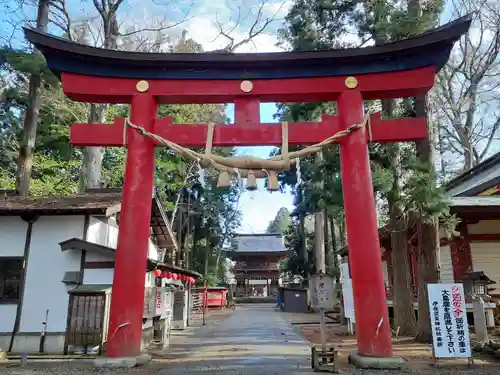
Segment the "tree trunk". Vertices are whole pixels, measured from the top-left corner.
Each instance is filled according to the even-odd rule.
[[[316,273],[325,273],[325,264],[324,241],[324,218],[323,213],[324,212],[320,211],[315,213],[315,263]]]
[[[84,151],[83,163],[80,175],[79,187],[81,192],[91,188],[97,188],[102,187],[101,176],[101,171],[102,163],[105,151],[105,147],[86,147]],[[103,1],[102,7],[96,2],[94,2],[100,14],[103,24],[104,49],[117,49],[117,39],[119,35],[119,26],[117,21],[116,14],[118,5],[114,5],[109,3],[105,6]],[[89,123],[104,123],[107,105],[103,104],[91,104],[90,108]]]
[[[105,147],[86,147],[84,150],[83,163],[80,175],[79,187],[81,192],[91,188],[98,188],[102,187],[101,176],[101,168],[105,150]],[[94,104],[90,105],[89,123],[97,123],[102,124],[105,120],[106,105]]]
[[[415,335],[416,322],[415,313],[413,305],[412,294],[410,268],[407,247],[407,236],[406,223],[404,219],[404,214],[399,204],[389,199],[390,226],[392,230],[390,239],[391,241],[393,277],[393,292],[394,314],[394,326],[399,327],[401,336],[411,336]]]
[[[417,226],[419,233],[418,242],[419,286],[419,309],[418,330],[416,338],[419,342],[432,342],[432,334],[430,322],[430,313],[428,301],[427,284],[432,283],[436,283],[439,281],[438,262],[440,249],[439,234],[439,225],[436,219],[432,223],[426,222],[420,214],[418,218]],[[427,127],[428,139],[416,142],[417,155],[421,162],[425,162],[431,172],[435,175],[435,128],[428,118]],[[418,97],[415,102],[415,112],[417,117],[427,117],[427,97]],[[428,182],[435,185],[435,180]]]
[[[192,233],[192,218],[190,214],[191,212],[191,208],[192,204],[191,199],[191,194],[188,194],[187,213],[187,223],[185,251],[185,268],[189,270],[190,264],[190,260],[192,256],[192,253],[194,245],[193,240],[194,242],[194,233]]]
[[[389,222],[391,229],[390,241],[392,254],[393,282],[394,326],[399,328],[401,335],[415,335],[416,320],[413,305],[410,270],[407,247],[407,239],[406,216],[402,206],[402,190],[403,186],[401,164],[401,146],[397,143],[386,145],[385,147],[389,156],[390,163],[389,167],[393,176],[393,184],[387,198],[389,209]],[[382,100],[382,106],[385,116],[393,117],[394,111],[394,100]]]
[[[183,256],[183,224],[183,213],[182,209],[178,211],[178,213],[177,230],[176,230],[178,246],[179,246],[175,264],[176,266],[180,267],[182,266]],[[181,192],[183,191],[181,188]]]
[[[17,173],[16,180],[16,191],[23,197],[29,196],[29,189],[31,177],[33,160],[33,154],[35,147],[37,131],[37,125],[41,103],[40,93],[41,81],[41,77],[39,73],[33,73],[30,78],[29,82],[28,103],[25,114],[21,138]],[[46,33],[48,28],[50,5],[50,0],[39,0],[37,13],[36,30]]]
[[[303,207],[304,205],[304,200],[303,189],[300,185],[298,189],[299,199],[299,227],[300,245],[302,253],[303,261],[307,265],[309,260],[308,257],[307,240],[306,238],[307,236],[305,228],[305,215]]]
[[[340,281],[339,264],[337,254],[337,248],[338,250],[337,241],[337,235],[335,232],[335,220],[332,215],[328,215],[328,225],[330,228],[330,235],[332,246],[332,260],[331,258],[332,266],[333,271],[334,269],[335,275],[335,279],[338,284]]]
[[[325,240],[324,235],[324,213],[322,209],[318,209],[315,213],[315,255],[315,262],[316,274],[325,273],[325,259],[324,244]],[[323,159],[321,151],[316,154],[316,163],[319,164],[321,163]],[[317,182],[319,188],[321,189],[323,184],[320,180],[319,182]]]
[[[323,210],[323,223],[324,235],[323,233],[324,241],[325,263],[326,272],[331,273],[332,271],[333,250],[330,244],[329,235],[328,215],[327,210]]]
[[[204,269],[204,277],[205,281],[206,281],[208,274],[209,262],[210,244],[209,238],[208,237],[204,240],[206,240],[205,249]]]
[[[215,269],[215,273],[216,271],[217,276],[221,276],[219,274],[219,266],[222,250],[222,249],[220,246],[217,251],[216,260]]]
[[[339,239],[339,248],[343,248],[346,246],[347,242],[347,237],[345,221],[345,215],[343,215],[339,221],[336,223],[338,224],[339,236],[338,241]]]
[[[418,239],[418,249],[417,253],[419,268],[419,294],[418,299],[419,303],[418,318],[418,322],[416,340],[420,342],[432,342],[432,332],[430,322],[430,313],[428,301],[427,284],[432,283],[437,283],[439,279],[437,258],[439,259],[440,244],[439,241],[439,225],[436,219],[429,223],[428,220],[424,221],[423,215],[418,215],[417,221]],[[416,117],[422,117],[427,119],[427,139],[422,141],[415,142],[418,159],[427,165],[432,175],[435,175],[435,137],[436,133],[434,124],[429,121],[428,115],[427,96],[415,98],[415,113]],[[407,0],[408,14],[409,18],[414,21],[418,21],[422,15],[422,9],[420,0]],[[429,184],[436,184],[436,179],[429,181]],[[414,30],[414,35],[420,32],[424,30]]]
[[[443,138],[439,130],[441,125],[438,123],[436,127],[436,136],[438,141],[440,158],[440,172],[442,180],[445,180],[447,175],[447,167],[445,159],[445,152],[444,147]]]
[[[305,218],[303,213],[300,214],[299,223],[299,232],[301,244],[302,253],[304,260],[304,261],[307,265],[308,262],[308,255],[307,244],[305,226]]]

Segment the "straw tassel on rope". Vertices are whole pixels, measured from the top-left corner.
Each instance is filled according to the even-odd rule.
[[[251,170],[248,171],[248,172],[246,184],[246,189],[250,191],[256,190],[258,186],[257,187],[257,182],[256,177],[253,171]]]
[[[280,189],[280,185],[278,180],[276,171],[269,171],[268,178],[268,191],[272,192],[281,190]]]
[[[231,177],[230,173],[226,170],[222,171],[220,171],[219,174],[217,185],[218,188],[227,188],[231,187]]]

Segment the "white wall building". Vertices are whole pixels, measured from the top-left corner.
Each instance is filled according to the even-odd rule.
[[[105,295],[110,295],[113,278],[115,253],[118,235],[117,214],[120,210],[121,192],[112,191],[96,191],[74,196],[24,199],[14,196],[0,196],[0,349],[17,353],[36,353],[40,351],[41,332],[45,325],[46,334],[43,352],[48,353],[63,353],[68,351],[68,341],[71,334],[69,326],[77,324],[82,309],[93,309],[96,322],[95,334],[99,325],[103,329],[97,333],[105,341],[110,298],[104,299]],[[173,237],[160,200],[154,195],[152,214],[152,234],[150,239],[148,253],[150,269],[154,263],[163,260],[164,249],[173,246]],[[77,297],[70,306],[71,296],[84,293],[102,293],[103,299],[88,300],[89,306],[78,305]],[[153,287],[155,279],[151,272],[145,272],[145,287]]]

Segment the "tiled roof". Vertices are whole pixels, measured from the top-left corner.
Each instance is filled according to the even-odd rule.
[[[279,234],[240,234],[235,237],[235,241],[234,252],[286,252],[287,250],[284,245],[282,236]]]
[[[121,192],[107,192],[103,193],[90,193],[62,196],[51,196],[23,198],[19,196],[10,196],[6,194],[0,197],[0,214],[13,214],[21,212],[72,212],[101,211],[104,213],[108,207],[116,204],[121,203],[122,196]]]

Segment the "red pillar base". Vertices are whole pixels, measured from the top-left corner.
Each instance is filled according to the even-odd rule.
[[[384,284],[374,195],[365,130],[361,129],[350,134],[341,141],[340,147],[341,169],[349,253],[349,260],[353,286],[354,302],[356,322],[356,332],[359,356],[374,357],[392,357],[392,341],[388,313],[388,309]],[[363,100],[361,94],[358,90],[348,90],[341,94],[338,101],[338,111],[344,128],[361,123],[364,117]]]

